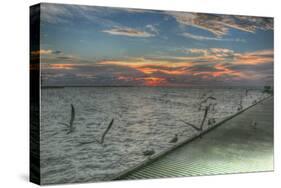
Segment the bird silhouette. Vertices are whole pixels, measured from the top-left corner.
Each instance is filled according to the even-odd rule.
[[[66,126],[68,131],[67,130],[67,134],[69,134],[73,132],[74,132],[75,128],[73,124],[74,124],[75,116],[75,109],[72,103],[71,106],[71,114],[70,121],[71,122],[67,123],[60,122],[58,123]]]
[[[168,142],[171,143],[176,143],[178,140],[178,135],[176,133],[175,136]]]
[[[75,110],[73,104],[71,104],[71,118],[69,124],[69,132],[68,130],[67,134],[71,133],[75,130],[75,126],[74,128],[73,124],[75,117]]]

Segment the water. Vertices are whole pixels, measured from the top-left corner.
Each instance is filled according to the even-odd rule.
[[[40,140],[41,144],[41,174],[42,184],[51,184],[110,180],[115,175],[133,166],[146,159],[142,152],[148,149],[153,149],[157,153],[167,149],[174,144],[168,142],[177,134],[180,141],[199,133],[191,127],[184,124],[181,120],[197,125],[199,125],[204,115],[204,110],[199,110],[199,102],[211,96],[217,99],[207,103],[216,103],[215,107],[208,113],[207,120],[210,118],[215,118],[217,122],[237,112],[241,98],[243,109],[250,105],[255,101],[258,101],[267,96],[258,90],[250,90],[246,96],[245,89],[205,89],[171,88],[127,87],[112,87],[72,88],[68,88],[46,89],[42,89],[41,98],[41,128],[40,132],[41,136]],[[71,103],[75,108],[74,132],[67,134],[67,127],[63,123],[69,123],[71,115]],[[102,134],[105,130],[112,119],[114,119],[114,123],[112,127],[106,135],[104,143],[93,142],[89,144],[79,144],[85,142],[89,142],[100,139]],[[211,126],[205,121],[204,128]]]

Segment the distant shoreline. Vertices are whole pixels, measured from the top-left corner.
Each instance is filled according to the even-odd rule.
[[[70,86],[41,86],[42,89],[53,88],[61,88],[76,87],[143,87],[141,86],[109,86],[111,85],[105,86],[107,85],[103,86],[89,86],[85,85],[87,86],[79,85],[72,85]]]
[[[54,89],[73,88],[77,88],[75,87],[82,88],[126,88],[130,87],[135,88],[180,88],[199,89],[251,89],[256,90],[263,89],[263,86],[224,86],[216,86],[212,87],[208,86],[152,86],[138,86],[126,85],[122,86],[110,85],[99,86],[95,85],[70,85],[66,86],[41,86],[41,89]]]

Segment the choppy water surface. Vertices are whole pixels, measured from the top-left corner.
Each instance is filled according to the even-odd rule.
[[[115,175],[128,168],[133,166],[146,159],[142,152],[148,149],[154,149],[156,153],[160,152],[174,145],[169,142],[177,133],[180,141],[199,133],[191,127],[184,124],[181,120],[197,125],[199,125],[204,113],[199,107],[199,102],[210,96],[217,98],[211,102],[216,103],[216,105],[208,114],[207,119],[211,118],[215,118],[217,122],[237,112],[241,98],[243,108],[244,108],[267,96],[258,90],[251,90],[246,94],[245,89],[205,89],[171,88],[125,87],[120,88],[116,87],[106,87],[76,88],[71,88],[43,89],[41,100],[41,176],[43,184],[82,182],[108,180]],[[102,134],[110,122],[114,117],[114,124],[106,136],[103,145],[96,142],[88,144],[79,144],[82,142],[87,142],[96,139],[100,139]],[[74,132],[67,134],[67,127],[62,123],[69,123],[71,112],[70,104],[75,107]],[[210,126],[206,121],[204,127]]]

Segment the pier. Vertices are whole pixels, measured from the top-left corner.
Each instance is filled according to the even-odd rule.
[[[114,178],[115,180],[136,179],[166,178],[171,177],[199,176],[204,175],[215,175],[220,174],[271,171],[274,169],[273,162],[273,98],[270,97],[226,119],[213,128],[204,132],[201,136],[197,136],[177,145],[169,150],[162,153],[155,157],[121,173]]]

